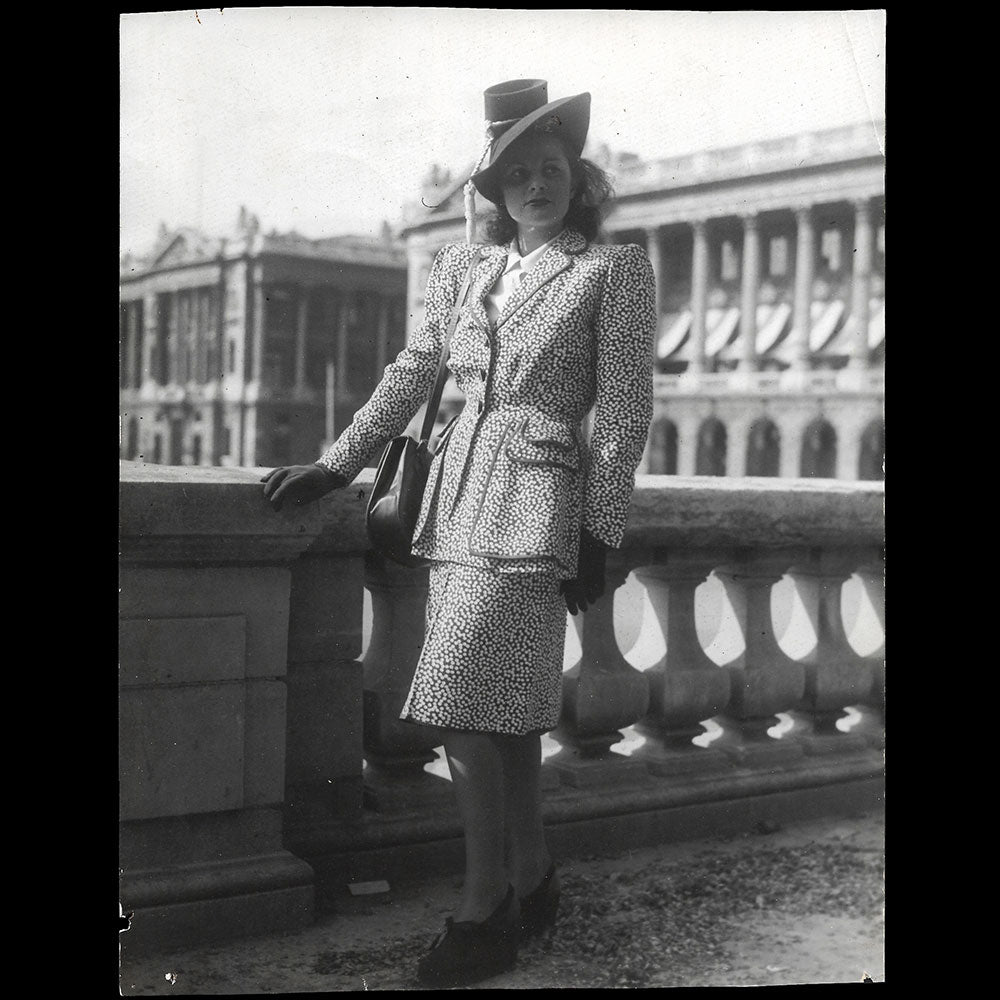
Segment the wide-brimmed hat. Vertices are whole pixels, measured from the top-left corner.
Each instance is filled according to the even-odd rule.
[[[500,170],[505,154],[519,138],[530,132],[556,135],[564,141],[570,153],[579,157],[585,144],[589,127],[591,94],[583,93],[548,102],[547,81],[538,79],[520,79],[501,83],[484,90],[485,116],[487,123],[487,136],[490,141],[488,166],[472,174],[471,181],[482,195],[498,206],[503,200],[500,178]]]

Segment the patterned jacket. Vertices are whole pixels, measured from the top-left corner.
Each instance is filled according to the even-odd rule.
[[[554,559],[561,577],[575,575],[580,524],[612,548],[621,544],[634,481],[652,415],[652,373],[655,302],[653,271],[643,249],[636,245],[589,245],[579,233],[565,229],[510,295],[494,327],[487,317],[485,299],[507,263],[505,247],[450,244],[437,253],[428,279],[423,320],[344,433],[318,461],[352,480],[392,436],[401,433],[430,394],[450,313],[475,251],[482,251],[452,340],[449,367],[467,402],[444,447],[433,460],[413,548],[424,557],[516,570]],[[580,425],[593,407],[593,422],[586,442]]]

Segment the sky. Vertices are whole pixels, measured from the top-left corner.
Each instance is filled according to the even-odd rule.
[[[586,91],[593,95],[588,151],[600,145],[654,159],[885,117],[885,11],[749,11],[525,10],[419,7],[261,7],[133,13],[120,16],[120,239],[122,251],[142,253],[154,242],[158,227],[196,226],[215,236],[232,231],[242,204],[258,217],[264,230],[295,231],[312,238],[348,233],[377,235],[384,221],[398,227],[404,203],[419,199],[421,181],[434,163],[457,174],[476,161],[483,145],[483,89],[501,81],[525,77],[547,79],[549,100]]]

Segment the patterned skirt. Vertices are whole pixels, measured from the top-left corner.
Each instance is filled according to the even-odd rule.
[[[551,572],[509,573],[451,563],[435,563],[431,566],[424,643],[401,719],[456,730],[521,735],[548,731],[557,725],[561,711],[561,684],[567,611],[554,568]]]

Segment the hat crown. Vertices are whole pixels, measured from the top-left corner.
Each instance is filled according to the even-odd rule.
[[[484,91],[485,120],[492,122],[504,122],[514,119],[519,119],[548,103],[547,88],[547,81],[539,79],[519,79],[500,83],[490,87]]]

